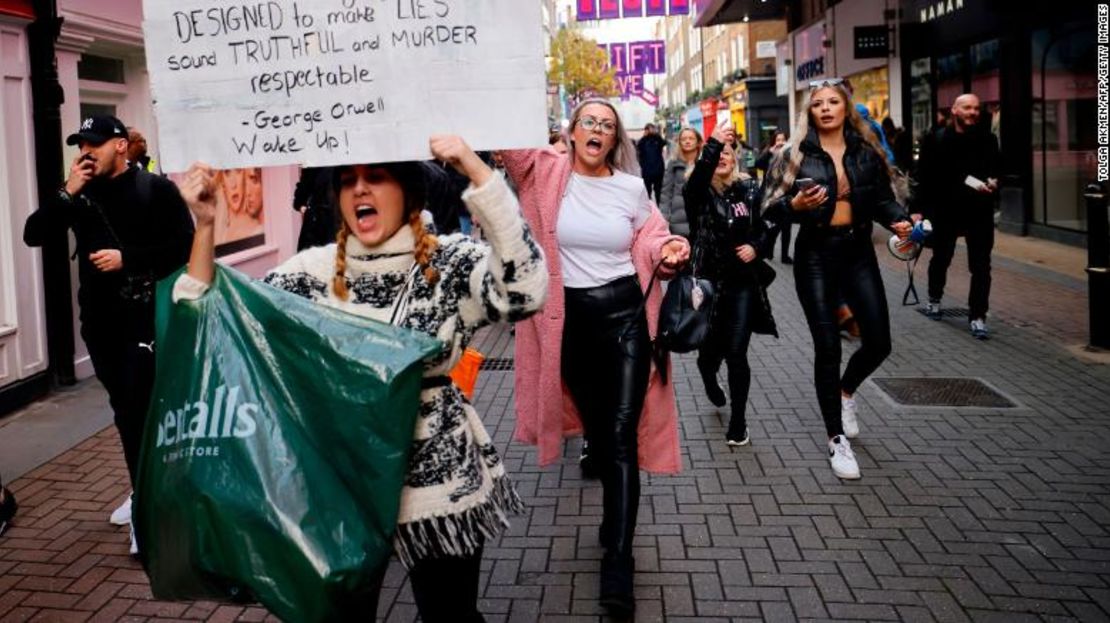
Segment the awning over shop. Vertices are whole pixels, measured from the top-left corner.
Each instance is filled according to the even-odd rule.
[[[744,21],[745,17],[751,20],[775,20],[785,18],[789,2],[785,0],[696,0],[697,13],[696,26],[701,27]]]
[[[0,0],[0,15],[6,15],[30,19],[34,19],[35,15],[32,0]]]

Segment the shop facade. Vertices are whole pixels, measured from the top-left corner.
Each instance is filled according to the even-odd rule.
[[[853,102],[867,107],[872,117],[879,122],[889,116],[897,126],[902,126],[901,88],[901,67],[897,57],[897,14],[898,0],[845,0],[829,8],[820,18],[790,33],[786,42],[777,49],[780,72],[777,78],[777,91],[790,93],[790,118],[793,126],[805,104],[811,82],[832,78],[846,79],[852,88]],[[878,54],[860,42],[877,41]]]
[[[37,253],[23,245],[21,235],[23,222],[37,203],[30,56],[27,30],[35,17],[30,0],[0,0],[0,74],[3,80],[0,90],[0,176],[0,414],[8,403],[15,405],[42,394],[49,387],[47,344],[41,263]]]
[[[1020,4],[989,0],[902,0],[902,32],[903,110],[916,140],[935,124],[936,110],[949,107],[961,92],[978,95],[1002,150],[1005,174],[1001,196],[1000,229],[1083,246],[1087,229],[1083,189],[1096,175],[1096,102],[1095,3],[1075,2]]]
[[[0,101],[4,126],[0,172],[5,190],[0,208],[0,339],[0,413],[10,410],[49,387],[46,371],[50,365],[47,342],[71,344],[63,349],[72,359],[72,380],[90,377],[93,373],[85,346],[80,339],[75,294],[78,283],[76,262],[70,262],[68,284],[63,279],[43,277],[43,250],[26,248],[21,239],[24,220],[38,205],[37,181],[34,166],[36,149],[28,56],[27,27],[36,19],[30,0],[0,0],[0,65],[4,73],[4,96]],[[58,0],[57,11],[63,23],[54,47],[58,83],[65,98],[60,107],[60,136],[68,135],[90,114],[113,114],[145,135],[151,155],[157,163],[160,143],[173,137],[160,137],[152,105],[141,26],[142,0]],[[221,262],[258,277],[294,252],[301,219],[291,208],[293,188],[298,176],[297,166],[225,171],[226,221],[219,251]],[[46,322],[46,300],[69,300],[69,319],[64,328]],[[77,156],[77,147],[62,146],[62,171],[68,171],[68,164]],[[69,296],[52,296],[50,288],[65,288]],[[34,388],[26,389],[28,379],[34,379]]]
[[[789,134],[789,114],[786,102],[776,91],[776,80],[774,76],[747,77],[727,88],[721,96],[728,102],[729,116],[738,135],[744,137],[745,141],[758,153],[771,142],[775,132],[782,130]]]

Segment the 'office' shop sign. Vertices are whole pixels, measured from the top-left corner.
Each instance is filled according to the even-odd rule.
[[[475,149],[495,149],[543,145],[546,91],[539,3],[514,0],[271,0],[242,3],[219,0],[144,0],[146,54],[161,139],[162,168],[179,172],[199,158],[221,168],[297,164],[318,165],[427,159],[429,136],[436,133],[460,133]]]

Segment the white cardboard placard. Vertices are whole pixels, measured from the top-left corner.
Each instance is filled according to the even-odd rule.
[[[546,86],[539,1],[521,0],[143,0],[146,56],[159,132],[161,163],[166,172],[183,171],[196,159],[220,168],[298,164],[313,166],[428,159],[428,136],[439,133],[459,134],[475,149],[506,149],[546,145]]]

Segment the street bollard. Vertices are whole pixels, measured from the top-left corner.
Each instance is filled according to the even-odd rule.
[[[1089,184],[1084,191],[1087,204],[1088,246],[1089,307],[1090,347],[1110,349],[1110,221],[1108,217],[1107,195],[1101,184]]]

